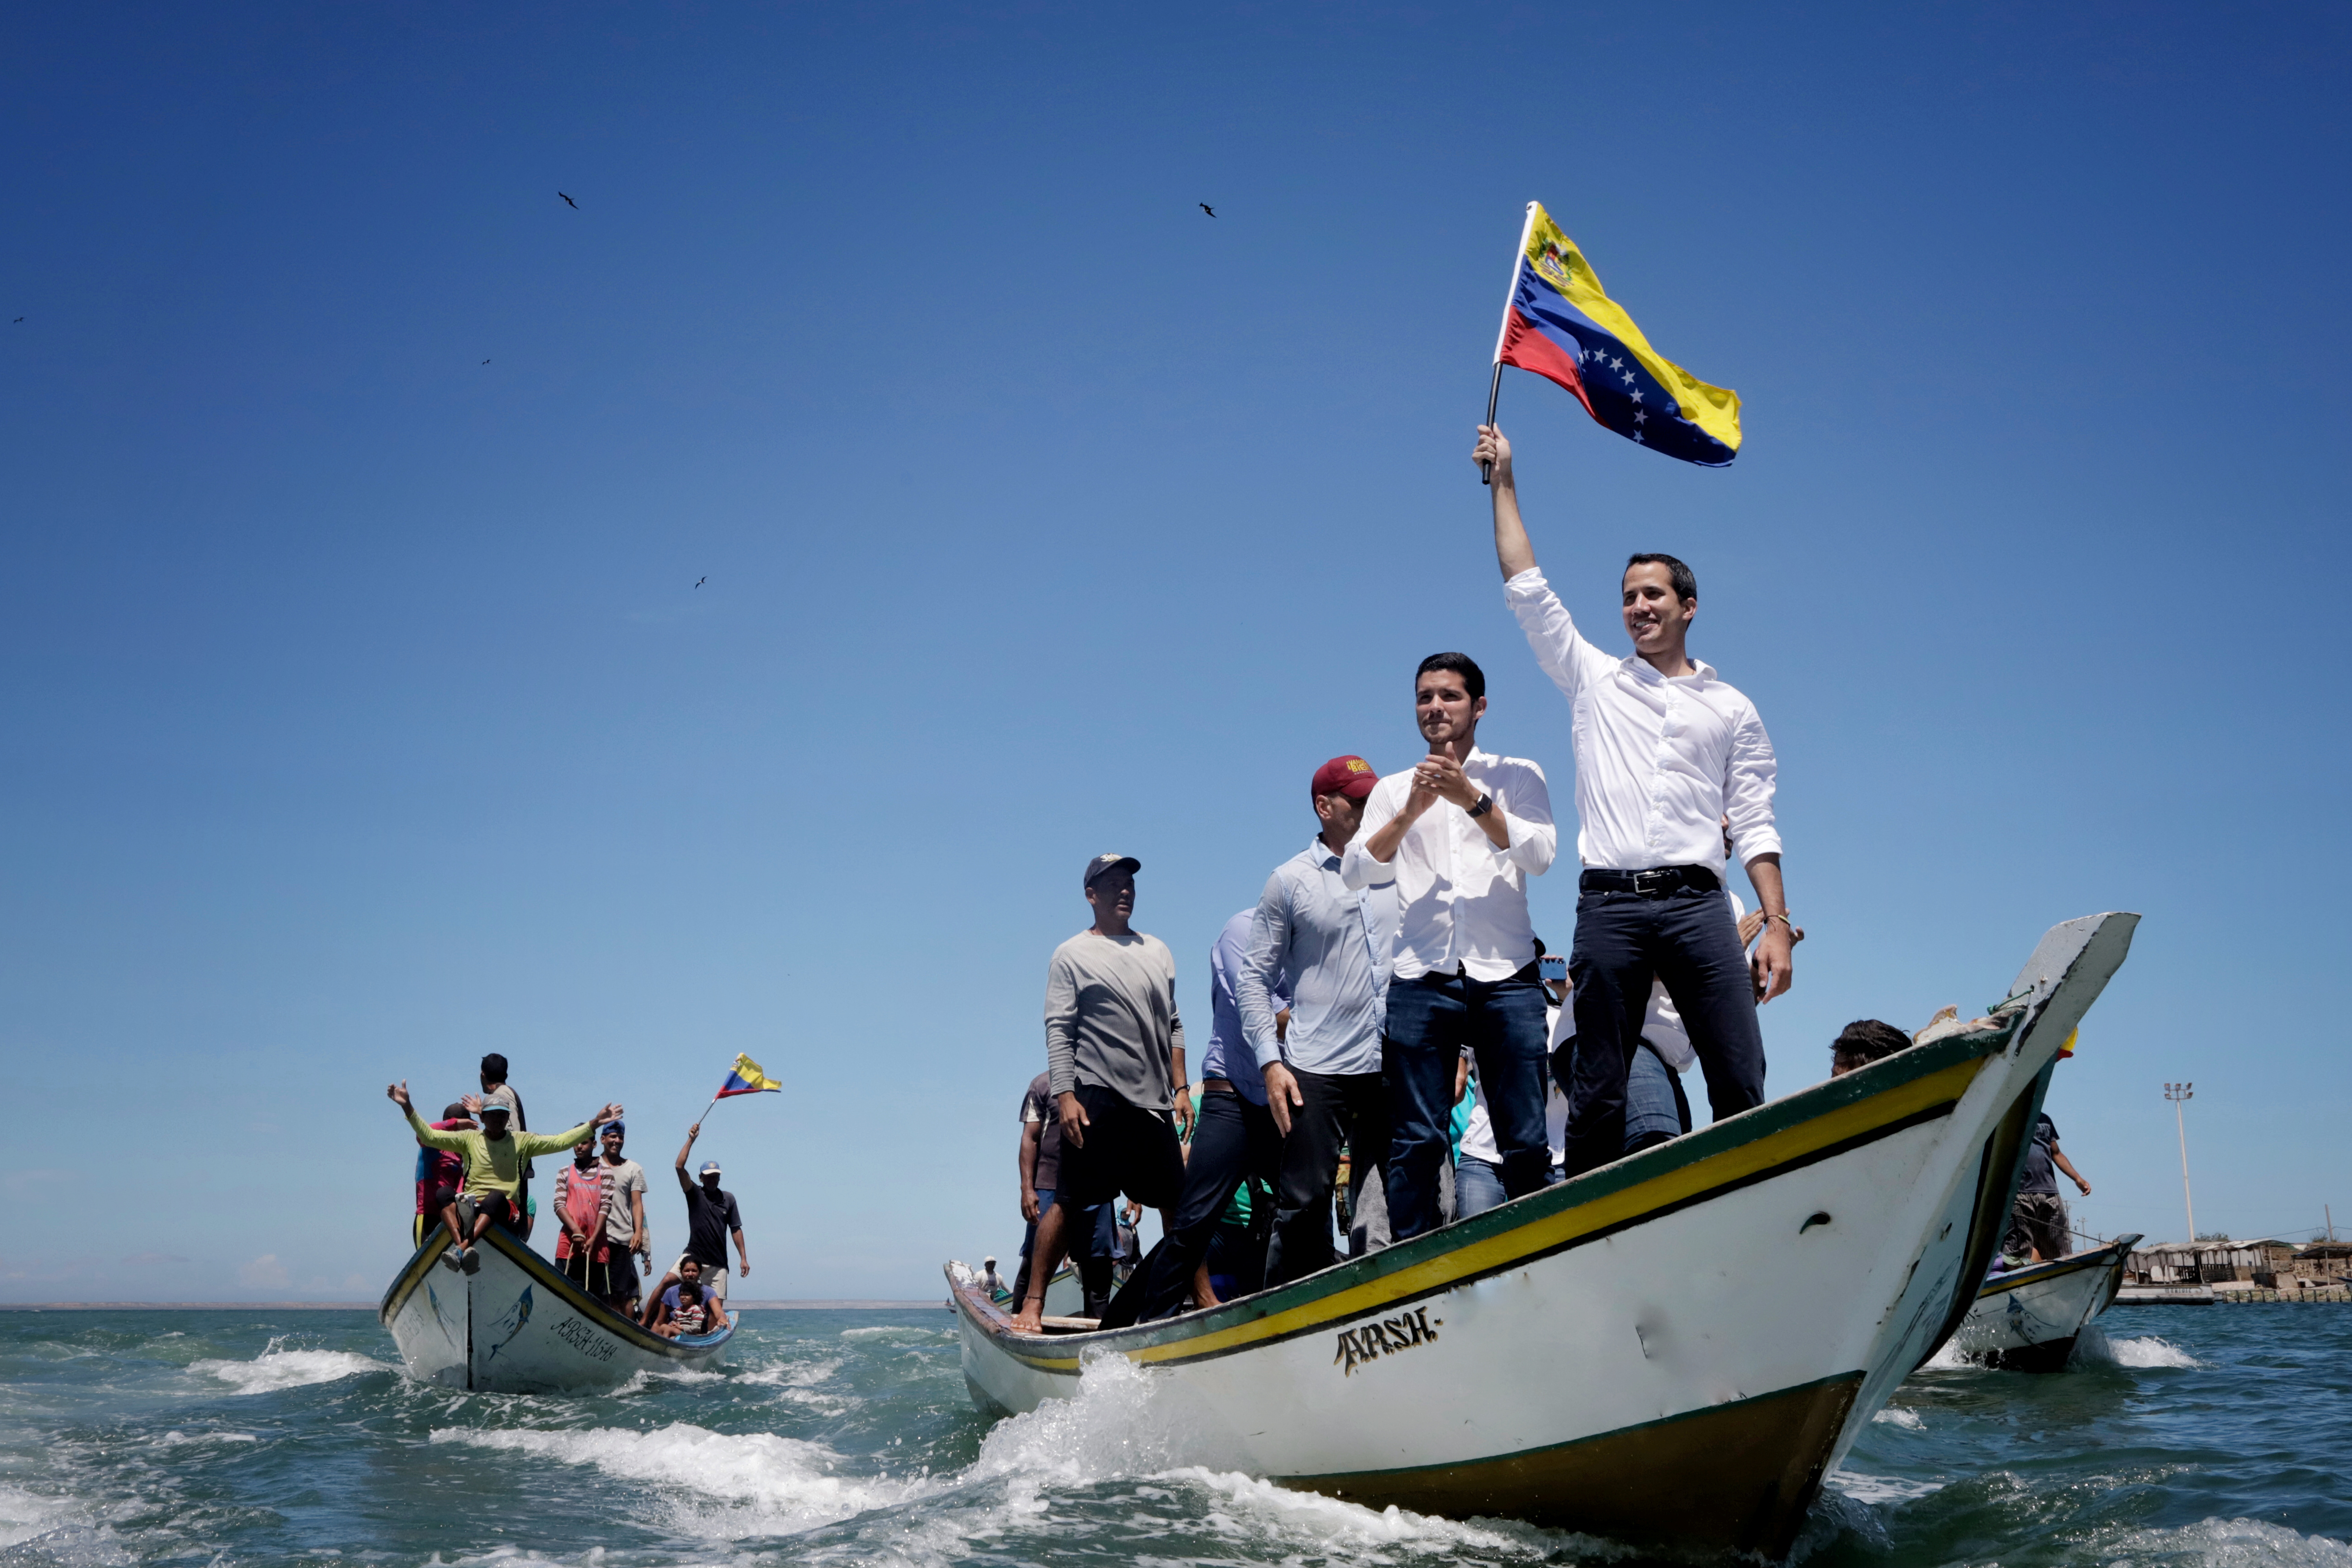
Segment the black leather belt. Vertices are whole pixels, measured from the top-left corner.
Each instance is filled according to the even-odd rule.
[[[1457,962],[1456,970],[1451,973],[1433,970],[1426,971],[1417,983],[1431,984],[1443,984],[1458,978],[1476,978],[1469,975],[1465,967]],[[1507,977],[1511,981],[1536,983],[1539,981],[1539,961],[1532,961]]]
[[[1689,890],[1705,893],[1717,890],[1723,886],[1715,873],[1701,866],[1671,866],[1634,870],[1588,868],[1580,874],[1580,892],[1630,893],[1638,897],[1661,898]]]

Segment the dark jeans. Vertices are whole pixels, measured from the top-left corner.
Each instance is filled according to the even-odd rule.
[[[1173,1213],[1172,1226],[1118,1291],[1099,1323],[1106,1330],[1161,1317],[1182,1308],[1197,1268],[1206,1257],[1220,1219],[1244,1176],[1255,1175],[1272,1183],[1279,1174],[1282,1143],[1269,1109],[1246,1102],[1234,1093],[1203,1093],[1181,1194]],[[1266,1222],[1260,1217],[1255,1227],[1262,1242]]]
[[[1066,1257],[1078,1272],[1086,1301],[1097,1304],[1109,1296],[1116,1254],[1116,1202],[1074,1212],[1066,1224]],[[1020,1250],[1021,1264],[1013,1287],[1013,1300],[1016,1306],[1024,1301],[1038,1222],[1029,1221]],[[1055,1189],[1048,1187],[1035,1191],[1041,1218],[1055,1202]]]
[[[1548,1087],[1545,997],[1532,963],[1517,974],[1495,982],[1432,973],[1413,982],[1397,981],[1390,985],[1383,1058],[1392,1129],[1385,1177],[1390,1225],[1397,1242],[1436,1227],[1440,1221],[1438,1167],[1449,1163],[1449,1131],[1455,1068],[1464,1045],[1472,1047],[1497,1144],[1506,1191],[1514,1198],[1545,1186],[1550,1160],[1544,1113]]]
[[[1266,1276],[1268,1286],[1276,1286],[1328,1267],[1334,1261],[1332,1197],[1342,1142],[1352,1151],[1349,1195],[1351,1214],[1366,1180],[1379,1170],[1391,1141],[1386,1089],[1381,1073],[1339,1075],[1294,1071],[1303,1105],[1293,1108],[1291,1131],[1283,1143]]]
[[[1629,892],[1586,892],[1580,898],[1571,967],[1576,1034],[1565,1168],[1573,1176],[1619,1159],[1625,1142],[1626,1081],[1637,1052],[1653,980],[1663,981],[1683,1020],[1706,1079],[1713,1117],[1719,1121],[1762,1103],[1765,1060],[1749,971],[1724,893],[1719,889],[1646,899]]]

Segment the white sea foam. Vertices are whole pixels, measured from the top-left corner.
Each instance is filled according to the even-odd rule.
[[[1049,1479],[1062,1483],[1083,1483],[1118,1475],[1148,1475],[1214,1458],[1213,1448],[1166,1401],[1154,1398],[1160,1387],[1150,1373],[1122,1357],[1097,1353],[1085,1360],[1077,1397],[1046,1401],[1036,1409],[1002,1422],[990,1431],[969,1474],[976,1479],[1014,1475]]]
[[[562,1464],[586,1465],[614,1478],[650,1483],[668,1494],[675,1523],[688,1533],[723,1539],[804,1530],[901,1502],[929,1489],[924,1482],[837,1474],[842,1458],[823,1445],[762,1433],[727,1435],[684,1423],[645,1432],[610,1428],[574,1431],[435,1429],[429,1440],[516,1452]]]
[[[774,1388],[777,1401],[824,1414],[839,1414],[855,1406],[858,1401],[847,1394],[825,1391],[821,1385],[830,1383],[844,1363],[838,1357],[816,1362],[780,1363],[754,1368],[740,1374],[735,1381],[743,1384]]]
[[[1840,1469],[1828,1476],[1825,1484],[1845,1497],[1863,1504],[1884,1504],[1906,1502],[1942,1490],[1942,1483],[1916,1481]]]
[[[2327,1537],[2304,1535],[2287,1528],[2261,1521],[2211,1519],[2179,1529],[2136,1531],[2116,1542],[2101,1544],[2106,1568],[2352,1568],[2352,1545]]]
[[[1916,1411],[1902,1407],[1889,1406],[1875,1413],[1872,1418],[1874,1423],[1890,1425],[1908,1430],[1924,1430],[1925,1421]]]
[[[72,1506],[68,1500],[47,1498],[0,1484],[0,1549],[7,1548],[58,1527],[71,1517]]]
[[[387,1363],[352,1352],[280,1349],[281,1341],[272,1340],[262,1353],[251,1361],[200,1360],[191,1363],[189,1370],[231,1385],[238,1394],[257,1394],[372,1373],[397,1370]]]
[[[2076,1359],[2083,1362],[2102,1363],[2133,1369],[2195,1369],[2206,1364],[2157,1335],[2118,1339],[2109,1337],[2095,1324],[2085,1326],[2077,1341]]]
[[[232,1432],[199,1432],[192,1434],[174,1429],[166,1431],[156,1442],[161,1446],[168,1447],[204,1443],[247,1444],[259,1442],[260,1438],[256,1435]]]

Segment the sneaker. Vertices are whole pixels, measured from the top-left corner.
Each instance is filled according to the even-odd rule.
[[[448,1270],[457,1271],[461,1268],[461,1253],[453,1244],[444,1251],[440,1259],[442,1266]]]
[[[463,1273],[469,1276],[478,1273],[481,1267],[481,1260],[478,1248],[468,1248],[464,1254],[459,1266]]]

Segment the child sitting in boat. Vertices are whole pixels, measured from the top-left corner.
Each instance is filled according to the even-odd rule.
[[[656,1294],[646,1327],[665,1338],[692,1337],[718,1331],[728,1325],[724,1302],[704,1290],[700,1281],[700,1263],[690,1256],[681,1259],[678,1268],[667,1277]]]

